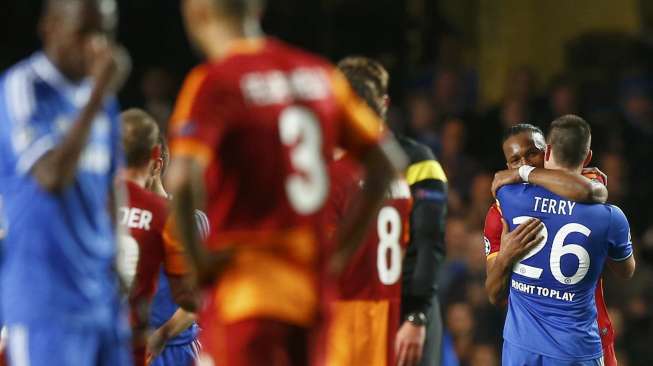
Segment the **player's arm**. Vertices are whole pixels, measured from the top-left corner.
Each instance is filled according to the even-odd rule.
[[[633,255],[624,260],[618,261],[610,259],[607,261],[607,265],[614,274],[623,279],[629,279],[633,277],[636,267],[636,262]]]
[[[197,319],[197,314],[192,312],[185,311],[184,309],[179,308],[167,322],[157,329],[148,337],[147,346],[147,365],[162,352],[165,347],[166,343],[190,327]]]
[[[333,70],[331,77],[331,84],[335,98],[341,112],[341,135],[339,139],[340,146],[350,152],[362,165],[365,177],[365,183],[360,194],[353,200],[348,208],[336,233],[336,242],[338,246],[332,258],[331,265],[331,270],[336,273],[341,272],[364,238],[370,223],[381,205],[385,193],[391,182],[405,166],[406,158],[401,149],[392,136],[383,132],[383,123],[375,113],[354,93],[345,77],[339,71]]]
[[[408,153],[413,155],[414,163],[409,166],[405,174],[407,182],[410,186],[413,199],[413,204],[410,216],[410,246],[416,249],[416,260],[414,269],[405,282],[407,288],[404,289],[402,297],[403,305],[407,313],[417,313],[428,314],[432,304],[432,300],[436,293],[437,276],[445,258],[444,231],[446,212],[447,193],[446,176],[440,164],[435,159],[430,150],[423,146],[416,146],[416,150]]]
[[[596,203],[606,203],[608,196],[608,191],[606,185],[600,180],[606,176],[596,168],[592,172],[597,179],[591,179],[585,176],[561,170],[553,170],[541,168],[534,168],[528,175],[528,182],[534,184],[541,186],[560,196],[577,202]],[[495,196],[498,189],[504,185],[523,182],[525,180],[520,175],[518,169],[500,171],[496,173],[492,186],[492,191]]]
[[[538,219],[531,219],[526,222],[519,225],[515,230],[508,232],[508,226],[505,220],[501,219],[502,224],[501,243],[500,249],[497,255],[487,267],[487,276],[485,285],[489,300],[492,304],[497,305],[501,304],[508,298],[508,285],[510,274],[515,263],[527,253],[532,248],[540,243],[543,237],[538,235],[544,225]]]
[[[104,44],[97,52],[93,65],[94,86],[87,104],[82,108],[78,117],[60,143],[43,154],[31,167],[31,173],[39,184],[46,190],[52,192],[59,191],[72,183],[76,174],[77,167],[80,156],[87,142],[96,115],[103,105],[105,96],[109,90],[116,71],[112,47]]]
[[[625,215],[617,206],[608,206],[611,210],[610,226],[608,230],[607,238],[608,246],[608,259],[606,262],[611,271],[619,277],[623,279],[630,279],[634,274],[636,266],[632,244],[629,224]]]
[[[232,256],[231,251],[209,251],[201,243],[195,219],[195,211],[201,208],[205,197],[204,174],[206,168],[213,159],[213,148],[218,145],[224,132],[225,122],[218,119],[215,106],[220,104],[216,98],[215,83],[208,80],[207,72],[202,66],[192,71],[185,82],[177,101],[171,122],[172,132],[170,147],[172,158],[169,171],[166,175],[166,183],[173,197],[172,205],[176,226],[176,233],[184,248],[199,284],[211,283],[224,268]]]
[[[365,172],[365,182],[360,193],[351,203],[347,210],[335,235],[338,243],[331,265],[333,273],[339,273],[344,269],[350,258],[364,239],[375,213],[380,209],[385,193],[396,174],[403,164],[403,155],[393,138],[388,138],[381,144],[370,147],[360,159]]]

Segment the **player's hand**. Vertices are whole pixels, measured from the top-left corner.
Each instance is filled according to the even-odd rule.
[[[150,365],[153,360],[160,355],[165,347],[168,340],[161,330],[161,327],[152,333],[148,338],[147,342],[146,355],[146,364]]]
[[[236,251],[231,247],[227,247],[218,251],[207,252],[198,265],[196,276],[196,283],[201,287],[212,285],[221,274],[225,271],[227,267],[232,261]]]
[[[496,193],[502,186],[510,184],[519,183],[523,181],[520,176],[518,169],[512,169],[506,170],[499,171],[495,173],[491,188],[493,196],[496,197]]]
[[[587,167],[582,169],[582,175],[590,179],[598,180],[600,182],[605,186],[607,187],[608,181],[608,177],[606,174],[596,167]]]
[[[508,232],[508,226],[505,220],[502,217],[501,221],[503,226],[501,238],[501,245],[498,256],[507,261],[511,264],[523,257],[527,252],[540,243],[545,238],[540,233],[544,226],[544,224],[538,219],[532,218],[518,226],[515,230]]]
[[[88,75],[93,79],[94,83],[95,92],[103,95],[107,93],[115,93],[120,89],[126,80],[131,69],[131,59],[125,48],[110,41],[104,36],[97,35],[88,40],[86,51],[88,62]]]
[[[421,360],[426,333],[426,326],[418,326],[408,321],[404,321],[404,322],[397,333],[395,341],[395,353],[397,356],[397,366],[417,366]]]

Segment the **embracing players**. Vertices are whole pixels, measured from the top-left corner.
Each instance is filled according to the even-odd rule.
[[[543,168],[546,144],[543,132],[538,128],[529,124],[519,124],[510,128],[505,134],[503,148],[507,166],[510,170],[498,172],[493,183],[493,192],[503,185],[522,181],[518,169],[525,165],[535,167],[529,175],[529,181],[548,189],[557,194],[573,201],[591,203],[604,203],[608,197],[603,174],[594,168],[583,169],[583,176],[560,170],[548,170]],[[497,304],[505,302],[508,295],[509,279],[514,263],[532,248],[537,242],[525,242],[528,231],[538,231],[534,224],[529,227],[524,227],[507,234],[507,225],[503,224],[499,207],[495,204],[488,210],[484,231],[485,248],[487,257],[487,276],[486,286],[491,302]],[[598,315],[598,321],[606,365],[610,366],[617,365],[614,350],[614,333],[603,296],[602,279],[596,287],[595,298]],[[528,229],[522,236],[521,231]]]
[[[207,62],[193,70],[186,80],[173,115],[170,147],[173,160],[166,180],[173,196],[178,231],[187,248],[199,281],[210,286],[207,308],[201,313],[203,354],[199,361],[221,365],[262,365],[274,360],[275,365],[302,365],[308,363],[307,332],[315,320],[319,302],[317,284],[320,271],[320,242],[323,230],[315,225],[328,197],[329,177],[326,165],[336,145],[345,148],[354,159],[361,161],[368,179],[359,201],[354,203],[340,228],[341,247],[332,263],[334,268],[342,267],[366,233],[366,228],[394,175],[394,167],[403,165],[403,156],[384,134],[382,122],[351,90],[345,78],[331,65],[320,58],[259,34],[260,0],[183,0],[183,11],[186,28],[191,39],[207,58]],[[199,244],[192,215],[194,209],[202,205],[212,224],[206,248]]]
[[[630,278],[635,269],[629,226],[623,212],[615,206],[599,204],[589,205],[568,200],[545,189],[531,184],[514,184],[499,188],[497,195],[502,214],[511,229],[524,222],[536,226],[535,220],[541,221],[541,230],[528,235],[535,246],[515,264],[510,280],[510,293],[508,299],[508,313],[504,330],[503,365],[603,365],[603,353],[598,326],[594,292],[605,263],[620,277]],[[589,125],[580,117],[569,115],[558,118],[552,123],[548,137],[544,164],[546,168],[579,174],[591,158]],[[522,177],[527,180],[532,167],[520,167]]]

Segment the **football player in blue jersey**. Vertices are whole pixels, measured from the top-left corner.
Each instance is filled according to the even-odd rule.
[[[0,193],[4,198],[4,212],[11,227],[7,234],[0,283],[3,318],[8,328],[9,358],[10,365],[51,365],[55,366],[126,365],[131,363],[129,348],[129,326],[118,295],[118,281],[114,269],[115,245],[115,227],[110,210],[114,176],[122,162],[117,102],[113,96],[116,77],[119,73],[115,46],[110,43],[109,36],[115,21],[116,3],[112,0],[46,0],[39,26],[43,49],[5,71],[0,77]]]
[[[521,223],[541,220],[541,229],[538,234],[542,240],[515,263],[511,277],[508,311],[504,328],[503,365],[603,365],[602,348],[597,323],[596,307],[594,303],[594,289],[606,263],[620,277],[630,278],[636,270],[628,222],[623,212],[616,206],[600,204],[588,205],[567,200],[541,187],[524,183],[504,186],[498,190],[497,196],[502,213],[512,230]],[[578,116],[569,115],[558,118],[551,124],[545,155],[545,168],[568,171],[579,174],[591,159],[591,132],[588,123]],[[526,183],[532,167],[524,166],[520,168],[520,176]]]
[[[197,314],[186,311],[178,306],[173,299],[169,283],[164,271],[162,269],[159,276],[157,291],[152,301],[150,309],[150,325],[154,330],[148,339],[147,349],[148,365],[153,366],[165,366],[192,365],[199,355],[200,344],[198,340],[199,328],[196,322]],[[149,190],[164,197],[169,197],[162,183],[162,178],[169,163],[169,153],[167,145],[164,139],[160,137],[161,157],[153,172],[151,180],[146,184]],[[196,210],[195,214],[200,236],[206,238],[210,229],[208,219],[204,213]]]

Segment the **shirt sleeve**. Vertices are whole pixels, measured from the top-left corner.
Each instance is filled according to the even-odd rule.
[[[633,253],[630,229],[628,221],[622,210],[615,206],[611,206],[611,215],[610,226],[608,230],[608,257],[614,261],[622,261],[628,259]]]
[[[206,66],[201,66],[192,70],[185,81],[177,100],[173,114],[171,118],[170,149],[172,157],[186,157],[194,159],[204,166],[208,165],[213,158],[213,153],[223,134],[225,125],[220,117],[223,107],[216,101],[220,99],[217,84],[210,80]]]
[[[17,70],[8,74],[0,86],[0,97],[4,106],[2,116],[5,121],[0,120],[7,145],[6,167],[14,174],[21,175],[26,175],[40,158],[55,147],[57,142],[57,136],[54,132],[54,127],[58,121],[49,121],[37,113],[37,100],[32,82],[28,76],[22,71]]]
[[[367,149],[380,143],[384,135],[384,124],[372,109],[361,99],[355,94],[344,75],[339,70],[333,69],[331,76],[331,82],[335,99],[341,111],[341,122],[342,122],[339,145],[350,152],[357,156],[364,153]]]
[[[502,229],[503,229],[501,220],[502,216],[495,203],[489,209],[486,216],[484,227],[484,236],[485,252],[487,259],[494,258],[500,249]]]

